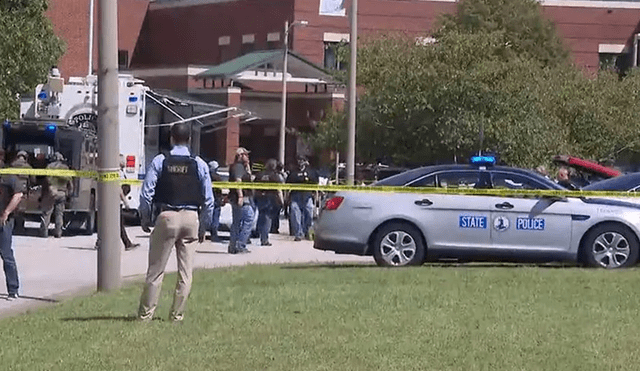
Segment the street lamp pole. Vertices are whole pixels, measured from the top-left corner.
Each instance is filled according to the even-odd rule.
[[[356,88],[357,54],[357,0],[352,0],[350,15],[350,67],[349,74],[348,97],[348,138],[346,166],[347,174],[347,185],[354,185],[355,173],[355,150],[356,128]]]
[[[289,21],[288,23],[288,19],[285,23],[284,36],[283,35],[284,43],[284,55],[283,60],[282,83],[282,88],[281,119],[279,135],[279,155],[278,159],[283,165],[285,162],[285,150],[286,130],[285,132],[286,124],[286,101],[287,91],[288,47]]]
[[[288,38],[290,30],[297,25],[307,26],[308,21],[303,20],[301,21],[295,21],[291,24],[287,21],[285,21],[284,34],[284,53],[283,60],[282,83],[282,89],[281,120],[279,134],[279,154],[278,159],[283,165],[285,162],[285,154],[286,132],[286,118],[287,88],[288,54]]]

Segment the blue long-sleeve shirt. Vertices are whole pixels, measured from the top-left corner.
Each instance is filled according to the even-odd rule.
[[[159,154],[153,159],[146,172],[140,195],[140,200],[139,211],[141,220],[153,222],[152,217],[152,203],[158,178],[162,170],[165,157],[163,154]],[[202,188],[203,195],[205,200],[199,216],[200,220],[200,232],[205,231],[210,224],[212,217],[214,200],[213,202],[212,185],[208,165],[199,157],[195,157],[198,175]],[[176,145],[170,152],[171,155],[186,156],[190,156],[190,152],[187,146]],[[185,205],[168,205],[174,207],[180,207]]]

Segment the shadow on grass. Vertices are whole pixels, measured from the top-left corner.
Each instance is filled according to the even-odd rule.
[[[71,317],[61,318],[62,321],[69,322],[76,322],[99,321],[115,321],[130,322],[134,322],[138,320],[136,316],[131,315],[127,316],[101,316],[79,317]],[[153,321],[162,321],[162,318],[154,318]]]
[[[429,262],[422,265],[426,267],[449,268],[467,268],[471,269],[488,268],[508,268],[512,269],[517,268],[531,268],[554,269],[577,268],[585,268],[579,265],[570,263],[528,263],[492,262],[453,262],[449,263],[441,262]]]
[[[59,301],[54,299],[48,298],[38,297],[22,295],[19,295],[19,299],[22,300],[22,299],[39,301],[51,303],[56,303]],[[1,298],[6,300],[8,296],[7,294],[1,294],[0,297]]]
[[[304,264],[288,265],[282,266],[281,269],[316,269],[320,268],[337,269],[367,268],[372,269],[384,269],[373,264],[369,263],[324,263],[320,264],[308,263],[309,264]]]
[[[509,269],[524,268],[558,269],[575,268],[589,268],[578,265],[569,263],[565,264],[557,263],[519,263],[497,262],[488,263],[478,262],[459,263],[459,262],[446,263],[440,262],[430,262],[422,265],[422,267],[445,268],[483,269],[490,268],[505,268]],[[395,267],[380,267],[371,263],[342,263],[337,262],[333,263],[312,264],[314,263],[305,264],[289,265],[281,267],[283,269],[316,269],[320,268],[333,269],[350,269],[357,268],[380,269],[399,269]],[[401,269],[404,267],[398,267]]]

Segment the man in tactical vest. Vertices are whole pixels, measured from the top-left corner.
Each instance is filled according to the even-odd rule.
[[[149,264],[138,313],[138,319],[149,322],[154,314],[158,301],[165,268],[173,247],[175,245],[178,264],[178,281],[176,286],[170,319],[174,321],[182,321],[184,314],[185,304],[191,288],[192,280],[193,261],[195,253],[194,241],[203,242],[206,230],[210,224],[213,208],[213,200],[210,175],[207,164],[199,157],[192,156],[188,148],[190,137],[190,126],[186,122],[172,125],[170,132],[170,139],[173,147],[168,155],[160,154],[155,157],[147,169],[140,196],[140,204],[139,208],[142,230],[148,233],[154,227],[150,237]]]
[[[55,214],[54,219],[55,224],[54,235],[55,238],[60,238],[62,234],[63,222],[63,216],[67,197],[72,191],[72,185],[71,178],[66,176],[48,176],[46,184],[42,189],[42,205],[43,211],[41,216],[40,237],[48,237],[48,229],[52,214]],[[68,166],[65,162],[64,156],[57,151],[54,155],[54,161],[47,165],[47,169],[56,170],[69,170]]]
[[[290,223],[292,231],[294,235],[294,241],[300,241],[305,237],[310,240],[310,232],[313,222],[313,213],[314,201],[312,191],[290,191]],[[298,169],[291,172],[287,178],[286,183],[303,184],[319,184],[317,172],[313,169],[309,167],[309,162],[305,156],[298,156]]]
[[[274,213],[274,209],[280,210],[283,204],[282,190],[255,190],[254,197],[258,210],[257,228],[260,238],[261,246],[269,246],[273,245],[269,241],[269,233],[272,226],[272,218]],[[280,178],[277,172],[277,160],[273,159],[268,159],[265,164],[265,169],[257,174],[255,180],[256,182],[277,183],[281,183]]]

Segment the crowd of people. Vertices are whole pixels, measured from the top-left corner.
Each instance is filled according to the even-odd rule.
[[[175,124],[170,129],[171,151],[167,154],[160,154],[153,159],[147,170],[141,191],[139,212],[143,231],[151,233],[148,268],[138,310],[138,320],[149,321],[153,318],[157,305],[167,262],[175,246],[178,263],[178,279],[169,318],[174,321],[181,321],[184,316],[185,304],[191,288],[195,241],[202,243],[205,239],[206,230],[210,231],[212,241],[221,241],[218,233],[221,209],[227,203],[231,204],[232,220],[227,251],[231,254],[243,254],[251,252],[248,248],[256,210],[258,214],[257,228],[261,246],[270,246],[269,233],[279,233],[280,215],[288,204],[291,232],[295,241],[310,237],[313,221],[313,193],[306,191],[292,191],[286,198],[281,189],[245,187],[242,183],[318,183],[317,173],[310,167],[307,159],[301,156],[297,160],[297,168],[286,174],[283,165],[274,159],[267,160],[263,170],[254,174],[250,165],[250,151],[243,147],[236,149],[234,161],[229,168],[229,181],[239,183],[238,187],[232,187],[226,196],[219,187],[212,187],[212,181],[221,181],[223,177],[218,173],[219,165],[216,161],[204,162],[200,157],[192,155],[188,147],[190,132],[187,124]]]
[[[40,191],[39,201],[42,211],[39,232],[40,237],[47,237],[49,233],[49,225],[54,215],[54,237],[58,238],[62,237],[64,205],[67,197],[73,190],[73,185],[70,177],[56,176],[37,177],[27,174],[5,174],[0,179],[0,257],[2,258],[8,295],[7,300],[13,300],[18,297],[19,285],[18,271],[12,247],[13,232],[15,225],[15,213],[23,207],[24,196],[34,187],[39,187]],[[9,164],[5,164],[5,152],[0,149],[0,167],[31,169],[33,165],[29,164],[29,154],[23,150],[18,151]],[[50,169],[69,169],[63,155],[56,151],[45,168]],[[47,161],[41,156],[35,160],[42,162]]]
[[[148,267],[138,309],[138,320],[149,321],[154,316],[168,259],[175,247],[178,264],[178,280],[170,313],[170,320],[179,321],[183,320],[186,301],[191,288],[196,241],[203,243],[207,229],[213,242],[222,242],[218,233],[222,207],[227,203],[231,204],[232,220],[227,250],[231,255],[248,253],[255,212],[258,213],[257,228],[260,246],[272,246],[268,235],[280,232],[280,217],[283,212],[290,218],[290,233],[294,241],[312,238],[314,192],[302,190],[288,192],[268,186],[260,190],[242,186],[232,187],[225,196],[219,187],[212,187],[212,182],[223,181],[217,161],[204,162],[200,157],[192,155],[188,146],[191,131],[187,124],[174,124],[170,131],[172,149],[169,153],[156,155],[147,169],[141,190],[139,212],[142,230],[150,234]],[[39,233],[47,238],[52,215],[54,219],[54,237],[60,238],[63,231],[63,215],[65,202],[74,189],[71,177],[57,175],[43,177],[17,174],[0,176],[0,253],[3,263],[9,300],[17,299],[19,290],[18,271],[12,248],[14,214],[32,185],[41,185],[43,211]],[[273,183],[318,184],[318,175],[305,156],[298,156],[296,168],[285,173],[283,164],[274,159],[266,160],[264,169],[254,174],[250,165],[250,151],[240,146],[236,152],[234,161],[229,168],[229,181],[241,183]],[[16,168],[31,168],[26,151],[19,151],[8,166]],[[47,166],[48,169],[69,169],[63,154],[55,153]],[[121,237],[126,250],[136,247],[128,237],[121,218]],[[129,207],[126,198],[121,195],[122,207]],[[4,153],[0,159],[4,166]],[[95,248],[101,248],[98,240]]]
[[[256,211],[258,213],[256,228],[260,246],[271,246],[269,234],[280,234],[280,218],[283,212],[289,217],[290,233],[295,241],[300,241],[304,238],[311,239],[311,235],[313,220],[314,192],[308,191],[297,191],[285,192],[280,189],[245,189],[240,186],[230,190],[226,196],[222,195],[221,189],[214,188],[215,199],[213,217],[210,228],[212,241],[221,241],[218,235],[220,208],[230,202],[232,210],[232,223],[230,229],[230,240],[227,251],[231,254],[239,254],[251,252],[247,247],[249,243]],[[302,155],[297,157],[297,167],[285,173],[283,164],[274,159],[269,159],[265,162],[263,170],[254,174],[250,165],[250,151],[240,146],[236,152],[234,161],[229,168],[229,181],[243,183],[253,182],[258,183],[318,184],[319,179],[316,171],[310,167],[308,159]],[[222,179],[218,173],[218,165],[217,161],[210,161],[209,166],[212,179]]]

